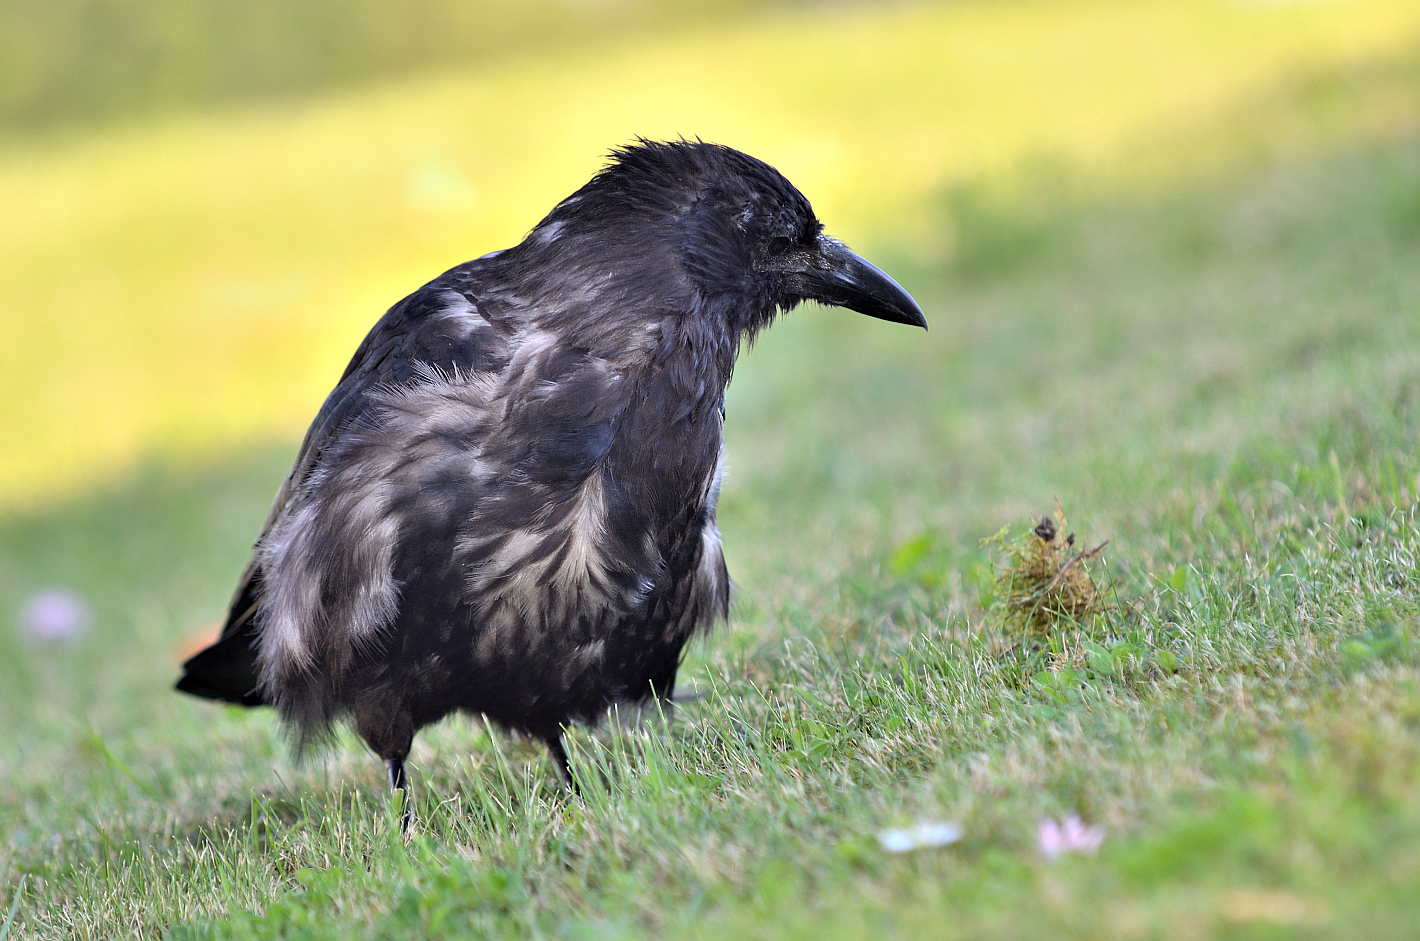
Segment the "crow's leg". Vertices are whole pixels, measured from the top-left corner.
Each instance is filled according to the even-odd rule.
[[[375,754],[386,761],[391,788],[399,792],[402,799],[401,832],[407,832],[412,819],[412,804],[406,771],[404,765],[412,746],[414,726],[411,718],[398,702],[380,702],[374,707],[356,712],[356,729]]]
[[[580,797],[581,793],[580,788],[572,774],[570,768],[569,760],[563,744],[561,734],[557,733],[544,738],[551,756],[557,765],[564,780],[573,793]]]
[[[412,818],[412,807],[407,776],[402,757],[391,757],[386,759],[391,788],[399,792],[401,800],[401,834],[407,834]]]

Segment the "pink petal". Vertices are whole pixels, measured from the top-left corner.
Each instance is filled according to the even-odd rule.
[[[1054,860],[1067,853],[1090,854],[1097,852],[1104,840],[1105,833],[1101,828],[1088,826],[1076,815],[1071,815],[1058,822],[1050,818],[1043,818],[1039,823],[1037,835],[1039,850],[1044,857]]]
[[[91,619],[90,609],[81,596],[70,590],[62,588],[51,588],[32,596],[22,608],[19,619],[22,631],[32,640],[47,643],[71,642],[80,638],[88,629]]]

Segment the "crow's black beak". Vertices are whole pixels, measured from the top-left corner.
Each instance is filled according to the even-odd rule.
[[[927,322],[921,309],[909,293],[883,271],[850,250],[839,241],[820,235],[818,249],[812,264],[800,274],[804,296],[826,304],[844,307],[878,319],[926,328]]]

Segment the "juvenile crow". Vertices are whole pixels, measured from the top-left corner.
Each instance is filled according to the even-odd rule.
[[[416,731],[457,710],[542,739],[570,783],[561,734],[569,722],[595,722],[611,705],[670,697],[686,641],[727,614],[729,583],[715,520],[722,461],[723,399],[738,349],[781,313],[809,298],[898,323],[927,326],[918,304],[886,274],[826,235],[804,196],[770,165],[732,149],[705,142],[641,142],[614,152],[607,166],[542,220],[520,244],[453,268],[392,307],[367,335],[311,427],[265,524],[218,641],[186,662],[178,690],[243,705],[274,705],[299,748],[327,737],[335,722],[348,721],[387,764],[392,787],[406,790],[404,763]]]

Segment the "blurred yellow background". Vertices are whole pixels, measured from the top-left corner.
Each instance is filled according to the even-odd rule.
[[[735,146],[770,161],[806,192],[832,232],[897,256],[929,262],[951,254],[950,236],[934,223],[944,193],[956,182],[986,180],[1005,189],[1041,164],[1059,168],[1083,191],[1139,190],[1224,171],[1281,151],[1320,150],[1341,141],[1398,136],[1420,125],[1415,82],[1387,82],[1394,69],[1414,71],[1420,36],[1420,5],[1411,0],[963,0],[951,3],[740,5],[714,16],[702,5],[642,4],[646,22],[579,27],[567,4],[540,4],[557,29],[531,21],[509,28],[504,53],[460,63],[452,52],[418,74],[396,68],[359,82],[317,81],[298,95],[248,94],[230,102],[165,107],[145,116],[12,129],[0,144],[0,433],[0,507],[35,504],[122,473],[144,459],[201,456],[246,440],[298,436],[365,330],[393,301],[451,265],[513,242],[599,166],[608,148],[635,137],[695,136]],[[950,311],[930,312],[936,329],[951,330]],[[1365,95],[1347,94],[1347,83],[1369,83]]]

